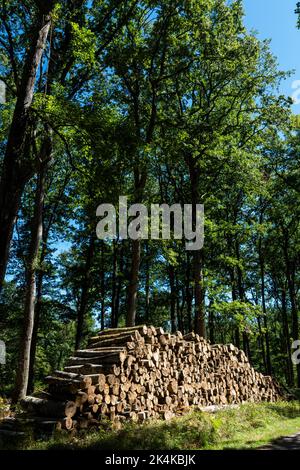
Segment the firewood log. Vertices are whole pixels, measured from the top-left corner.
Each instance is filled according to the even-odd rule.
[[[20,401],[21,406],[27,411],[33,412],[40,416],[59,417],[68,417],[72,418],[76,413],[76,404],[70,401],[64,402],[49,400],[40,399],[32,396],[28,396]]]

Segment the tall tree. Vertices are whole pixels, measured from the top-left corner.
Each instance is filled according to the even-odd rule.
[[[5,275],[9,253],[10,244],[17,214],[26,182],[30,179],[36,169],[36,164],[31,156],[32,135],[33,125],[31,111],[36,80],[43,52],[45,48],[51,25],[53,11],[57,2],[55,0],[51,0],[46,3],[36,0],[35,7],[32,11],[33,17],[29,47],[25,57],[23,71],[17,89],[17,98],[7,141],[5,154],[2,166],[0,185],[0,289],[1,291]],[[4,0],[1,18],[7,32],[10,55],[14,72],[16,58],[14,54],[12,33],[11,28],[7,23],[10,10],[8,2]]]

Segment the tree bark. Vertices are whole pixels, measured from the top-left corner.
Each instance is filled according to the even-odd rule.
[[[287,308],[286,292],[285,288],[282,288],[281,295],[281,300],[282,310],[281,308],[284,334],[285,342],[285,351],[284,351],[287,357],[288,384],[288,385],[293,386],[294,384],[294,373],[293,366],[291,358],[292,356],[290,340],[290,333],[288,321]]]
[[[86,257],[85,270],[80,299],[77,320],[77,325],[75,343],[75,350],[79,349],[80,344],[83,337],[84,324],[88,301],[89,295],[90,283],[92,262],[93,260],[95,243],[95,239],[94,235],[91,235],[87,251]]]
[[[118,323],[120,311],[120,303],[122,287],[123,279],[123,250],[124,252],[123,242],[121,242],[121,245],[119,257],[117,283],[116,295],[115,308],[115,321],[116,321],[115,325],[116,329],[118,327]]]
[[[248,358],[249,362],[251,362],[251,353],[250,346],[249,337],[247,333],[248,332],[243,331],[243,347],[246,354]]]
[[[208,321],[209,331],[209,337],[211,344],[215,344],[215,326],[214,313],[212,309],[213,308],[209,308],[209,317]]]
[[[145,287],[145,318],[146,324],[149,324],[150,316],[150,265],[149,260],[150,256],[149,251],[149,244],[147,240],[146,245],[146,251],[145,268],[146,272]]]
[[[114,239],[113,244],[113,261],[112,280],[112,284],[111,305],[111,327],[114,328],[116,324],[116,281],[117,261],[117,243]]]
[[[138,240],[132,240],[132,257],[130,277],[129,285],[128,290],[128,307],[126,321],[126,326],[130,327],[135,325],[136,313],[137,300],[137,296],[139,277],[139,271],[141,255],[141,242],[138,238]]]
[[[51,208],[49,216],[47,219],[47,223],[45,223],[45,208],[43,208],[43,227],[42,246],[40,260],[40,268],[37,277],[37,290],[33,331],[32,336],[30,356],[29,376],[27,394],[30,395],[34,389],[34,381],[35,375],[34,371],[38,339],[38,335],[42,310],[42,306],[44,271],[42,267],[47,255],[47,248],[49,235],[52,228],[59,205],[69,179],[69,174],[67,173],[53,205]],[[51,156],[49,154],[45,159],[50,160]]]
[[[34,213],[32,227],[26,274],[26,291],[25,298],[24,319],[19,360],[16,378],[15,388],[13,396],[13,403],[17,403],[18,401],[26,396],[28,384],[30,359],[30,354],[34,320],[36,293],[36,271],[39,258],[39,249],[42,238],[43,224],[43,211],[45,184],[46,166],[43,165],[39,174],[37,184]]]
[[[104,260],[104,242],[102,239],[101,244],[101,278],[100,282],[101,294],[101,313],[100,318],[101,330],[104,330],[105,326],[105,281]]]
[[[204,300],[203,279],[203,250],[196,250],[192,252],[193,254],[193,269],[195,312],[195,332],[204,338],[206,337],[205,318]],[[191,184],[191,193],[193,212],[193,230],[195,230],[196,214],[196,205],[200,203],[199,187],[200,181],[200,171],[194,158],[190,154],[187,158]]]
[[[136,240],[132,240],[132,255],[130,275],[128,289],[128,304],[126,320],[126,326],[134,326],[136,317],[137,297],[138,288],[139,280],[139,275],[141,256],[141,238]],[[134,180],[135,202],[138,203],[142,201],[147,179],[147,170],[145,169],[135,168],[134,175]]]
[[[38,334],[40,322],[41,315],[42,301],[42,294],[43,274],[44,273],[40,272],[37,277],[37,290],[34,320],[30,353],[30,362],[29,367],[28,380],[27,395],[30,395],[34,390],[34,379],[35,377],[34,370],[36,354],[38,338]],[[44,262],[42,256],[41,257],[40,263]]]
[[[261,323],[261,319],[259,315],[257,317],[258,328],[259,334],[258,343],[258,347],[261,348],[263,365],[264,370],[266,374],[268,374],[268,370],[267,363],[265,348],[264,340],[264,336],[265,336],[262,331]]]
[[[176,306],[176,300],[175,283],[175,279],[174,266],[170,265],[169,265],[168,269],[169,273],[170,294],[170,312],[171,328],[171,332],[174,333],[176,332],[176,310],[175,312]]]
[[[236,282],[236,278],[234,268],[230,268],[229,271],[230,278],[231,284],[231,291],[232,301],[238,300],[237,299]],[[240,330],[238,325],[236,325],[236,326],[233,333],[234,337],[234,343],[236,347],[240,349]]]
[[[187,314],[187,328],[188,332],[192,331],[192,296],[190,284],[190,257],[188,251],[186,254],[187,261],[186,276],[186,294]]]
[[[291,307],[292,327],[292,337],[294,341],[299,339],[298,311],[295,287],[295,264],[291,261],[289,256],[288,241],[288,234],[286,230],[283,230],[284,241],[283,246],[284,256],[285,260],[286,274],[290,303]],[[300,364],[296,365],[297,375],[297,387],[300,388]]]
[[[265,293],[265,271],[264,260],[262,252],[262,242],[260,237],[259,242],[259,261],[260,267],[261,289],[262,306],[263,314],[263,320],[265,331],[264,335],[266,346],[266,371],[268,375],[272,374],[271,358],[270,351],[270,347],[268,327],[267,312],[266,308]],[[263,336],[262,339],[263,342]],[[262,224],[262,219],[261,222]]]
[[[177,325],[177,329],[182,332],[184,331],[183,324],[183,315],[185,304],[185,288],[184,286],[180,286],[178,274],[175,274],[175,284],[176,304],[176,313]],[[179,294],[181,291],[181,295]],[[181,298],[181,303],[180,301]]]
[[[36,169],[30,158],[31,135],[30,130],[31,124],[30,109],[32,104],[37,72],[46,43],[51,23],[51,12],[54,5],[54,1],[49,1],[39,13],[36,22],[32,36],[31,46],[26,57],[17,99],[7,142],[2,168],[0,186],[0,292],[2,289],[8,261],[10,245],[21,198],[24,190],[25,185],[34,173]]]
[[[195,332],[201,336],[205,338],[206,337],[205,316],[204,303],[203,280],[202,266],[203,262],[202,253],[199,249],[194,252],[194,281],[195,285],[194,289],[195,295],[194,293],[195,301]]]

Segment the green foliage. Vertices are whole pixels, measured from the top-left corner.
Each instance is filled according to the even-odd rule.
[[[274,404],[247,404],[231,409],[221,410],[214,413],[195,411],[181,417],[174,418],[168,422],[160,421],[146,423],[142,425],[126,424],[121,431],[111,431],[107,422],[96,432],[83,432],[75,437],[71,437],[67,434],[61,433],[47,442],[27,442],[23,447],[30,449],[65,450],[143,450],[184,450],[234,448],[254,448],[286,433],[290,434],[298,430],[300,419],[300,410],[298,402],[281,402]]]
[[[79,63],[89,64],[90,66],[94,65],[96,58],[95,59],[96,47],[96,34],[89,29],[85,27],[80,27],[77,23],[71,22],[72,32],[72,49],[75,60]]]
[[[300,28],[300,2],[297,2],[296,8],[295,12],[298,18],[297,19],[297,26],[299,30]]]

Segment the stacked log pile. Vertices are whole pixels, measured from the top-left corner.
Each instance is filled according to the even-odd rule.
[[[125,419],[141,422],[149,418],[160,418],[169,419],[176,414],[186,411],[192,406],[201,407],[216,405],[238,404],[245,402],[274,401],[281,397],[281,389],[272,377],[262,375],[252,368],[244,352],[231,345],[211,345],[205,340],[193,332],[184,336],[179,332],[172,335],[164,332],[161,328],[139,326],[130,328],[110,329],[104,330],[91,339],[88,348],[76,351],[69,359],[63,371],[56,371],[50,376],[46,377],[47,389],[38,396],[28,397],[22,401],[23,408],[28,412],[37,416],[42,421],[56,422],[56,429],[85,428],[98,425],[104,418],[108,418],[118,428]]]

